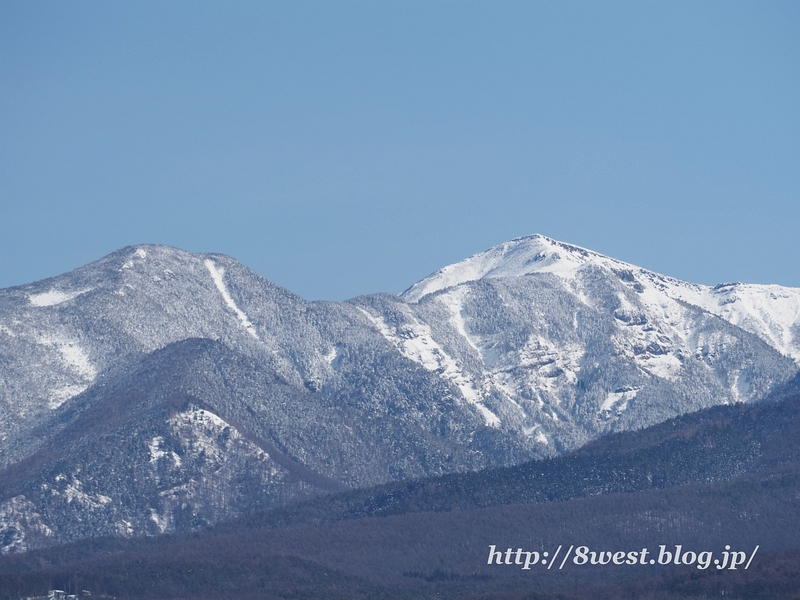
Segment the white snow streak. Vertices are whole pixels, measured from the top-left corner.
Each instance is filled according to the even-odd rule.
[[[449,356],[433,338],[430,326],[419,321],[410,314],[406,315],[409,320],[402,325],[402,331],[394,331],[380,316],[375,316],[363,309],[359,308],[374,325],[378,331],[389,341],[407,358],[419,364],[429,371],[437,372],[454,383],[459,389],[463,397],[479,409],[484,418],[486,425],[496,427],[500,426],[500,420],[493,412],[483,405],[481,394],[470,377],[461,371],[460,367],[453,358]]]
[[[458,332],[467,342],[470,346],[480,354],[482,353],[481,349],[476,345],[471,336],[462,313],[466,294],[469,290],[465,287],[455,287],[450,293],[440,295],[437,299],[446,306],[452,315],[450,321]]]
[[[752,392],[752,387],[747,377],[741,373],[736,373],[734,379],[735,382],[732,388],[734,395],[734,399],[738,402],[744,402],[749,398]]]
[[[211,275],[216,286],[228,307],[236,314],[242,325],[253,338],[259,339],[256,333],[254,325],[249,321],[247,316],[236,304],[228,292],[223,280],[224,272],[224,268],[216,266],[212,260],[207,259],[203,262]]]
[[[162,457],[166,456],[166,452],[160,450],[159,446],[163,442],[163,438],[159,436],[155,436],[148,445],[151,457],[149,462],[152,464],[158,461]]]

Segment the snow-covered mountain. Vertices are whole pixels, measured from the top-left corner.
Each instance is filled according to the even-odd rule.
[[[486,278],[520,277],[541,273],[553,273],[578,292],[581,273],[595,267],[614,274],[631,285],[645,302],[651,305],[664,305],[665,299],[680,300],[701,308],[761,337],[771,345],[800,364],[800,289],[771,285],[728,283],[711,286],[689,283],[610,258],[589,250],[538,235],[532,235],[507,242],[442,269],[415,284],[401,295],[408,302],[417,302],[424,296],[443,289]]]
[[[245,512],[343,488],[513,463],[568,451],[607,432],[643,427],[709,405],[758,400],[797,374],[800,357],[800,289],[727,283],[714,288],[683,282],[538,235],[510,241],[434,273],[399,296],[378,294],[339,303],[306,301],[269,282],[228,257],[150,245],[125,248],[81,269],[44,281],[0,291],[0,467],[0,551],[7,552],[94,535],[133,535],[191,529]]]
[[[800,289],[730,283],[712,287],[684,282],[538,235],[513,240],[444,268],[410,287],[401,297],[404,303],[387,301],[396,308],[395,326],[390,327],[375,313],[376,326],[404,355],[451,380],[483,412],[488,426],[511,425],[561,452],[608,431],[645,426],[676,414],[714,404],[747,401],[763,397],[774,384],[796,368],[800,357]]]

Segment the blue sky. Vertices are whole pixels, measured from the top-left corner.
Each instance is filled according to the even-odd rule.
[[[341,299],[379,291],[398,292],[438,268],[517,236],[540,233],[680,278],[703,283],[742,281],[800,286],[800,3],[794,2],[248,2],[5,2],[0,3],[0,288],[66,272],[128,244],[157,243],[231,255],[269,279],[309,299]]]

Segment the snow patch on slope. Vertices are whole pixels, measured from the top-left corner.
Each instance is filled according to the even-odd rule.
[[[615,408],[619,412],[626,410],[629,401],[636,397],[639,390],[640,389],[637,388],[633,389],[625,389],[614,392],[608,394],[601,406],[601,411],[610,411]]]
[[[97,375],[97,370],[91,362],[87,353],[76,341],[70,340],[62,336],[46,335],[36,339],[39,344],[55,348],[59,353],[62,361],[72,375],[77,377],[79,381],[66,382],[58,388],[50,390],[50,399],[48,406],[54,410],[64,402],[87,389],[95,379]]]
[[[92,288],[87,288],[87,289],[70,292],[65,292],[57,290],[52,290],[37,294],[31,294],[28,298],[31,305],[38,307],[46,307],[58,305],[71,300],[79,296],[92,290]]]
[[[256,333],[255,328],[246,315],[235,303],[228,291],[224,283],[223,278],[225,271],[223,267],[218,267],[211,259],[207,259],[203,262],[210,273],[215,285],[221,294],[227,306],[235,313],[242,325],[253,338],[259,339]]]
[[[32,547],[28,538],[33,537],[53,537],[54,533],[43,521],[41,515],[36,510],[36,506],[22,494],[0,504],[0,554],[24,552]]]
[[[335,372],[339,372],[340,368],[341,358],[339,349],[337,346],[333,346],[328,353],[324,355],[324,359],[330,368]]]
[[[154,508],[149,508],[150,513],[149,518],[155,525],[160,533],[164,534],[167,530],[169,525],[169,521],[168,517],[164,515],[160,515]]]
[[[675,381],[679,378],[682,365],[679,359],[675,356],[671,354],[665,354],[663,355],[657,355],[638,358],[637,362],[645,370],[651,374],[670,381]]]
[[[96,376],[97,372],[93,365],[90,362],[87,354],[76,342],[54,340],[54,343],[62,355],[65,362],[76,370],[79,374],[87,379],[93,380]]]
[[[60,492],[53,490],[54,494],[61,495],[66,499],[67,503],[76,503],[81,504],[84,508],[95,509],[102,508],[103,506],[112,502],[110,497],[100,494],[88,494],[83,491],[81,481],[73,477],[72,482],[68,484],[64,490]]]
[[[161,449],[161,444],[165,443],[164,440],[161,436],[157,436],[152,439],[148,445],[149,452],[151,457],[149,462],[152,464],[156,463],[163,458],[169,457],[177,468],[181,466],[181,457],[172,451],[168,452]]]
[[[752,387],[750,382],[746,375],[745,375],[740,372],[734,374],[734,384],[732,387],[735,401],[740,402],[746,401],[751,396]]]
[[[145,259],[147,256],[147,252],[142,248],[137,248],[135,252],[132,254],[130,259],[125,262],[119,270],[120,271],[133,268],[134,266],[133,258]]]
[[[261,460],[269,460],[269,455],[260,448],[243,437],[236,428],[229,425],[224,419],[209,411],[192,405],[186,410],[170,418],[169,423],[173,431],[186,445],[187,454],[192,457],[203,453],[207,461],[223,463],[229,458],[226,446],[232,443],[243,445],[248,453]],[[160,442],[153,440],[148,447],[152,448],[155,441],[157,459],[167,454],[158,455]],[[176,466],[181,466],[180,457],[177,457]]]

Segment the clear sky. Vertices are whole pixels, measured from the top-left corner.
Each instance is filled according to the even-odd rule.
[[[151,243],[229,254],[267,278],[309,299],[342,299],[371,292],[399,292],[436,269],[514,237],[537,232],[680,278],[703,283],[738,281],[800,285],[800,1],[467,2],[463,1],[275,2],[49,2],[4,0],[0,5],[0,287],[18,285],[71,270],[128,244]]]

